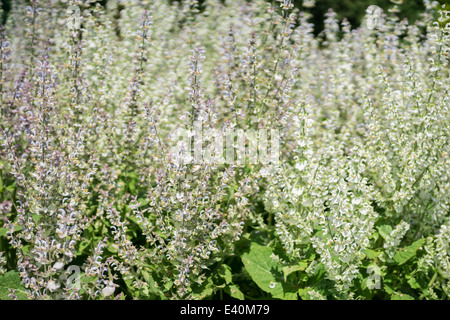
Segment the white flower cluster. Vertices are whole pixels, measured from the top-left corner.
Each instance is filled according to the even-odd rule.
[[[353,298],[352,288],[366,265],[363,261],[372,247],[383,251],[379,260],[391,264],[400,248],[426,237],[425,254],[420,257],[420,273],[436,272],[432,285],[448,291],[450,186],[449,37],[448,11],[433,21],[438,9],[430,3],[419,22],[412,24],[398,18],[394,10],[387,12],[371,7],[362,26],[352,29],[347,20],[340,22],[332,10],[325,15],[325,30],[316,36],[308,14],[295,8],[290,0],[270,4],[262,0],[205,0],[201,9],[197,0],[183,1],[151,0],[95,1],[14,0],[6,26],[0,28],[0,146],[0,178],[15,182],[7,193],[1,188],[0,228],[4,230],[8,255],[0,252],[0,272],[16,265],[31,299],[121,298],[117,279],[123,281],[120,290],[132,292],[139,298],[201,299],[213,295],[213,272],[229,258],[233,259],[239,240],[252,238],[252,232],[267,232],[266,245],[282,250],[278,264],[309,262],[304,274],[311,276],[323,269],[327,279],[333,283],[335,297]],[[179,128],[188,132],[186,150],[205,150],[215,139],[214,133],[233,129],[250,132],[277,132],[278,141],[268,149],[279,151],[277,164],[254,163],[246,151],[251,143],[231,142],[243,157],[222,163],[199,161],[207,155],[186,164],[173,153]],[[76,262],[83,281],[75,287],[63,280]],[[308,286],[302,293],[315,300],[330,297],[319,289]],[[201,124],[202,140],[195,140],[194,123]],[[316,1],[303,1],[305,7],[313,7]],[[77,16],[68,18],[68,6]]]

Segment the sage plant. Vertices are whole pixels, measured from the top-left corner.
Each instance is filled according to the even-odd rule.
[[[295,8],[292,1],[237,0],[175,1],[14,0],[5,25],[0,27],[0,277],[19,277],[22,285],[7,292],[12,299],[189,299],[231,298],[242,299],[448,299],[449,295],[449,103],[449,13],[428,0],[418,22],[400,20],[399,5],[392,3],[389,11],[370,5],[360,26],[354,26],[331,10],[324,15],[324,30],[316,35],[309,11],[316,1],[303,1],[303,7]]]

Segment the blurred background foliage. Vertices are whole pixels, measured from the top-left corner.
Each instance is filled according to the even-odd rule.
[[[424,0],[343,0],[316,0],[314,6],[307,8],[303,6],[304,0],[294,0],[293,2],[296,7],[309,12],[314,16],[311,21],[315,26],[315,31],[317,35],[323,28],[323,24],[324,16],[331,7],[337,14],[337,18],[341,20],[346,17],[353,27],[358,27],[367,7],[371,5],[376,5],[384,10],[388,10],[396,2],[400,9],[400,18],[407,18],[410,23],[416,20],[424,9]],[[1,24],[5,24],[9,12],[11,8],[11,3],[16,0],[0,0],[3,12],[1,19]],[[445,7],[445,9],[450,10],[450,0],[439,0],[438,2]],[[99,0],[98,3],[104,5],[109,1],[121,1],[119,0]],[[266,0],[269,2],[276,2],[273,0]],[[199,0],[200,6],[203,1]],[[180,2],[181,0],[171,0]]]
[[[401,1],[381,0],[317,0],[315,6],[309,10],[313,15],[313,22],[316,28],[316,33],[320,32],[323,28],[323,22],[325,13],[331,8],[337,13],[337,18],[341,20],[346,17],[347,19],[353,27],[358,27],[365,14],[366,9],[371,5],[376,5],[386,11],[396,3],[400,10],[399,17],[403,19],[407,19],[411,23],[420,18],[420,14],[425,10],[424,0],[405,0]],[[438,2],[448,10],[450,10],[450,0],[441,0],[436,2]],[[302,0],[295,0],[295,5],[300,8],[302,8]]]

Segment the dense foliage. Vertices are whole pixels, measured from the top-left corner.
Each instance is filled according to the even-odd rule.
[[[323,32],[315,36],[310,14],[295,8],[290,1],[206,0],[200,12],[196,1],[134,0],[108,1],[105,7],[96,1],[14,0],[5,26],[0,26],[0,299],[448,299],[450,290],[450,157],[449,70],[450,13],[425,0],[425,10],[414,24],[399,18],[395,1],[387,12],[371,5],[360,28],[352,29],[346,20],[339,23],[333,10],[326,13]],[[270,151],[278,154],[269,161],[255,160],[250,150],[256,146],[253,139],[217,139],[218,134],[232,131],[254,133],[260,140],[270,131]],[[209,148],[219,140],[227,161],[210,161]],[[236,150],[229,158],[229,142]]]

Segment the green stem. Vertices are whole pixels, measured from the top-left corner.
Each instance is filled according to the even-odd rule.
[[[432,287],[437,278],[438,273],[436,270],[432,278],[428,284],[426,291],[427,289],[427,291],[431,289],[432,289]],[[423,299],[425,296],[425,292],[420,295],[419,299]]]

